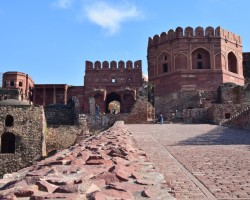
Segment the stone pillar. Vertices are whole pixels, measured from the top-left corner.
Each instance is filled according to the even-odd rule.
[[[56,102],[56,88],[54,84],[53,89],[53,104],[57,103]]]
[[[95,98],[93,97],[89,97],[89,106],[90,114],[94,115],[95,113]]]
[[[26,78],[25,84],[27,85],[25,85],[26,89],[25,93],[26,99],[27,100],[28,100],[29,94],[29,77],[27,73]]]
[[[64,105],[68,104],[67,103],[67,86],[65,86],[64,91]]]
[[[44,85],[43,87],[43,106],[45,106],[46,93],[46,89]]]

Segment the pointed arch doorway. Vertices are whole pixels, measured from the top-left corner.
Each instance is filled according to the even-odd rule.
[[[114,92],[113,92],[109,94],[108,93],[106,100],[106,113],[116,114],[120,113],[121,109],[121,99],[120,95]]]

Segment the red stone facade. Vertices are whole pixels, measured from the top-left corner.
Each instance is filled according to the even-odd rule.
[[[244,85],[244,81],[242,63],[242,42],[240,37],[230,32],[219,27],[216,28],[208,27],[204,30],[201,26],[194,29],[190,27],[184,28],[178,27],[175,31],[171,29],[167,33],[163,31],[160,35],[156,35],[148,40],[148,69],[149,81],[155,84],[155,96],[163,96],[169,93],[179,91],[217,91],[218,86],[226,82],[232,82],[239,85]]]
[[[120,112],[125,113],[129,112],[136,101],[136,97],[139,89],[142,85],[142,70],[141,61],[139,60],[135,62],[129,61],[126,62],[122,61],[117,62],[113,61],[109,63],[106,61],[102,62],[98,61],[94,62],[86,61],[85,75],[84,80],[84,86],[70,86],[66,84],[35,84],[28,75],[20,72],[6,72],[3,77],[3,88],[18,88],[27,95],[32,90],[32,98],[34,105],[41,105],[46,106],[52,104],[62,104],[66,105],[68,100],[73,96],[76,96],[79,101],[80,107],[80,112],[85,113],[90,113],[94,114],[95,110],[95,105],[99,105],[99,112],[104,113],[109,113],[108,104],[113,101],[118,101],[120,104]],[[93,102],[91,106],[89,102]],[[93,108],[91,112],[91,107]]]
[[[97,61],[93,63],[89,61],[86,61],[85,75],[84,80],[85,91],[84,108],[84,112],[91,113],[89,99],[91,97],[95,99],[95,104],[99,105],[101,113],[109,113],[108,104],[113,101],[117,101],[120,102],[120,107],[121,113],[125,113],[130,111],[132,107],[136,100],[136,96],[138,92],[138,88],[142,86],[142,71],[141,60],[133,62],[128,60],[126,63],[123,61],[119,61],[118,63],[114,61],[109,62],[105,61],[103,62]]]
[[[7,72],[3,74],[2,83],[2,87],[5,89],[18,89],[19,93],[19,96],[20,100],[32,100],[33,95],[32,92],[32,91],[34,87],[34,82],[31,77],[27,74],[20,72]]]

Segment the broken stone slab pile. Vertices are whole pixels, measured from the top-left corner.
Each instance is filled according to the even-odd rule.
[[[41,161],[30,167],[28,167],[11,174],[5,174],[2,180],[0,178],[0,199],[11,200],[19,199],[26,200],[61,199],[74,200],[96,200],[147,199],[162,200],[175,199],[169,194],[169,189],[165,183],[163,175],[156,172],[152,164],[148,161],[144,152],[137,148],[134,139],[122,122],[116,122],[114,126],[98,135],[81,141],[75,145]]]

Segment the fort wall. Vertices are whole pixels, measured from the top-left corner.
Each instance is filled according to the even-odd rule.
[[[98,61],[94,62],[86,61],[85,73],[84,82],[85,91],[84,108],[84,113],[91,113],[96,105],[98,105],[100,113],[109,113],[110,111],[108,107],[109,103],[113,101],[117,101],[120,102],[121,108],[121,113],[129,113],[136,100],[136,96],[138,92],[138,88],[142,86],[142,69],[141,60],[139,60],[134,62],[130,61],[118,61],[120,62],[112,61],[111,62],[105,61],[102,62]],[[93,105],[90,104],[91,101]]]
[[[41,157],[46,155],[45,137],[46,125],[43,108],[42,107],[24,106],[0,106],[0,147],[1,151],[0,156],[0,177],[5,173],[9,173],[25,167],[29,165],[34,161],[40,159]]]

